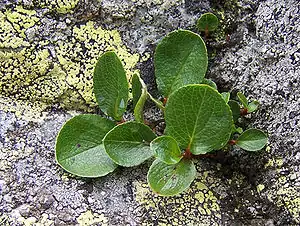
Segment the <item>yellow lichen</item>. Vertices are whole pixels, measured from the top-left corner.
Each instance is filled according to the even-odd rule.
[[[101,215],[97,214],[93,214],[90,210],[86,212],[81,214],[77,219],[78,224],[81,226],[89,226],[95,224],[101,224],[102,226],[109,225],[107,224],[108,220],[107,217],[105,217],[102,213]]]
[[[105,30],[100,27],[96,28],[94,22],[89,22],[69,28],[73,35],[63,41],[61,40],[54,42],[43,40],[36,42],[30,43],[25,36],[26,30],[33,26],[40,26],[36,23],[39,19],[35,17],[36,13],[34,10],[25,10],[21,6],[17,6],[12,10],[4,13],[0,12],[0,52],[0,106],[2,110],[15,112],[17,116],[30,120],[36,121],[41,119],[44,110],[55,103],[59,103],[63,107],[70,110],[76,110],[93,111],[96,104],[92,90],[92,84],[93,70],[99,55],[109,50],[115,50],[121,59],[129,78],[135,72],[134,68],[139,59],[139,54],[131,54],[122,41],[118,31],[114,30]],[[62,2],[69,2],[67,1],[58,1],[55,3]],[[50,47],[53,51],[50,55]]]
[[[266,187],[262,184],[258,184],[260,185],[257,185],[257,192],[259,193]]]

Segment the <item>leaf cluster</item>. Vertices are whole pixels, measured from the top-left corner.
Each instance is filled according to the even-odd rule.
[[[196,175],[194,163],[196,157],[224,148],[231,144],[235,144],[248,151],[256,151],[261,149],[267,144],[267,137],[262,131],[255,129],[250,129],[243,132],[235,125],[243,110],[247,108],[247,113],[255,111],[258,105],[257,101],[249,102],[243,94],[238,94],[239,102],[230,99],[230,93],[219,93],[214,82],[205,78],[208,62],[206,45],[199,35],[187,30],[177,30],[167,35],[157,46],[154,58],[155,74],[158,87],[163,99],[167,100],[165,104],[150,95],[145,84],[139,75],[135,74],[131,80],[135,121],[122,122],[122,117],[126,110],[129,97],[129,87],[124,68],[121,61],[115,53],[111,51],[100,56],[94,71],[93,83],[95,96],[100,108],[107,117],[102,117],[98,115],[85,114],[76,116],[65,123],[58,135],[56,146],[56,159],[59,165],[69,172],[82,177],[100,177],[114,171],[118,166],[131,167],[141,164],[148,159],[155,157],[147,176],[150,187],[157,193],[165,196],[176,195],[189,187]],[[144,103],[148,99],[152,100],[163,112],[166,126],[164,135],[159,137],[144,123],[143,114]]]

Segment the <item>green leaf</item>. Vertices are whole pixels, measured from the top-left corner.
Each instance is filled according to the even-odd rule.
[[[133,100],[132,98],[133,103],[133,107],[134,109],[137,103],[140,98],[142,91],[142,85],[140,81],[140,77],[136,74],[135,73],[132,77],[132,94]]]
[[[257,110],[259,105],[259,102],[257,100],[253,100],[255,101],[250,102],[247,109],[248,113],[251,113]]]
[[[217,150],[223,147],[228,141],[231,134],[232,126],[233,123],[231,110],[222,97],[216,90],[206,85],[198,85],[194,84],[183,87],[172,93],[168,100],[165,111],[166,127],[166,134],[172,136],[178,143],[181,149],[190,148],[190,151],[194,154],[204,154],[213,150]]]
[[[143,124],[136,122],[127,122],[117,126],[108,133],[103,140],[105,149],[108,155],[113,161],[119,165],[127,167],[135,166],[140,164],[154,155],[155,154],[151,151],[149,145],[152,140],[156,138],[156,136],[149,127]]]
[[[240,106],[238,102],[233,100],[229,100],[228,103],[229,107],[230,106],[232,113],[234,123],[235,122],[237,122],[239,117],[240,117]]]
[[[205,75],[207,68],[208,60],[206,47],[201,37],[195,33],[185,30],[178,30],[170,33],[159,43],[156,49],[154,59],[156,81],[157,81],[158,88],[165,97],[168,97],[172,92],[181,87],[188,84],[197,84],[201,83]]]
[[[157,158],[158,158],[162,161],[167,164],[175,164],[179,162],[181,160],[182,156],[181,151],[175,139],[169,136],[160,136],[153,140],[150,144],[150,149],[155,153]]]
[[[128,84],[126,76],[125,71],[120,60],[117,55],[113,52],[107,52],[101,56],[98,61],[95,68],[94,73],[93,81],[94,91],[96,98],[101,110],[109,116],[113,118],[118,121],[121,120],[122,116],[126,110],[128,98]]]
[[[239,100],[242,104],[244,108],[248,108],[248,101],[244,94],[240,92],[239,93],[238,91],[237,96]]]
[[[144,119],[143,118],[143,110],[145,102],[146,102],[148,93],[147,92],[147,88],[145,84],[142,79],[138,76],[137,75],[132,78],[135,79],[132,81],[136,84],[134,85],[133,83],[133,91],[133,98],[138,98],[136,97],[138,96],[134,97],[134,96],[138,94],[137,90],[136,89],[140,87],[140,91],[138,100],[135,105],[134,110],[134,115],[137,122],[139,122],[143,123]],[[136,77],[137,76],[138,80],[139,81],[136,81]],[[138,82],[141,85],[137,85]]]
[[[226,103],[228,103],[230,98],[230,93],[228,92],[222,92],[221,94]]]
[[[196,175],[196,170],[194,164],[191,160],[183,159],[178,163],[173,165],[168,165],[158,159],[153,162],[150,168],[147,176],[148,182],[152,190],[163,196],[170,196],[175,195],[182,192],[188,188],[194,179]]]
[[[214,14],[210,13],[206,13],[202,15],[201,16],[197,22],[197,28],[201,31],[213,31],[217,28],[219,24],[219,20],[218,19]]]
[[[267,136],[263,131],[256,129],[249,129],[245,131],[238,137],[236,145],[237,145],[241,148],[247,151],[257,151],[262,149],[267,143],[268,139],[267,140]]]
[[[209,79],[204,78],[201,83],[201,84],[205,84],[208,85],[217,90],[217,86],[216,83]]]
[[[109,132],[115,125],[115,123],[109,120],[96,115],[78,115],[67,121],[60,131],[56,143],[56,160],[60,166],[70,173],[83,177],[98,177],[103,176],[113,171],[117,166],[107,155],[102,144],[102,140],[108,131]]]

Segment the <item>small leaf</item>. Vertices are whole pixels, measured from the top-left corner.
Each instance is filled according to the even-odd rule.
[[[155,154],[151,151],[149,145],[152,140],[156,138],[156,136],[149,127],[143,124],[136,122],[127,122],[117,126],[108,133],[103,140],[105,149],[108,155],[113,161],[119,165],[127,167],[135,166],[140,164],[154,155]]]
[[[206,13],[202,15],[201,16],[197,22],[197,28],[201,31],[213,31],[217,28],[219,24],[219,20],[218,19],[214,14],[210,13]]]
[[[243,106],[244,108],[248,108],[248,101],[244,94],[242,92],[238,92],[237,95],[237,96],[239,100]]]
[[[259,102],[255,100],[251,102],[250,102],[247,109],[249,114],[250,113],[251,113],[257,110],[258,109],[259,103]]]
[[[262,149],[267,143],[268,139],[267,140],[267,136],[263,131],[256,129],[249,129],[245,131],[238,137],[237,142],[236,144],[241,148],[247,151],[257,151]]]
[[[113,118],[118,121],[121,120],[122,116],[126,110],[128,98],[128,84],[126,76],[125,71],[120,60],[117,55],[113,52],[105,52],[99,59],[95,67],[93,80],[95,96],[101,110],[109,116]]]
[[[96,115],[78,115],[67,121],[60,131],[56,143],[56,159],[59,165],[67,171],[75,175],[83,177],[98,177],[103,176],[113,171],[117,166],[107,155],[104,149],[102,142],[103,137],[115,126],[115,123],[109,120]]]
[[[153,140],[150,144],[150,149],[155,153],[157,158],[158,158],[162,161],[167,164],[174,164],[178,163],[181,159],[182,158],[181,151],[175,139],[169,136],[160,136]]]
[[[133,103],[133,107],[134,109],[137,103],[140,98],[142,91],[142,84],[141,84],[139,76],[136,74],[135,73],[132,77],[132,94],[133,100],[132,98]]]
[[[178,30],[170,33],[159,43],[156,49],[154,59],[156,81],[157,81],[158,88],[164,97],[168,97],[172,92],[181,87],[188,84],[197,84],[201,83],[205,75],[207,68],[208,60],[206,47],[201,37],[195,33],[185,30]]]
[[[175,195],[182,192],[188,188],[194,179],[196,175],[196,170],[194,164],[191,160],[183,159],[178,163],[173,165],[168,165],[158,159],[154,161],[149,170],[147,177],[148,182],[152,190],[163,196],[170,196]]]
[[[228,92],[222,92],[221,94],[226,103],[228,103],[230,98],[230,93]]]
[[[229,107],[230,106],[232,113],[234,123],[235,122],[237,122],[239,117],[240,117],[240,106],[238,102],[233,100],[229,100],[228,103]]]
[[[216,83],[209,79],[204,78],[201,83],[201,84],[205,84],[208,85],[213,88],[217,90],[217,86]]]
[[[240,127],[236,127],[235,124],[233,124],[232,129],[232,134],[239,133],[237,134],[241,134],[243,131],[244,130]]]
[[[133,81],[136,83],[138,83],[141,84],[133,88],[136,89],[139,87],[141,88],[139,98],[136,104],[135,103],[134,114],[135,118],[137,122],[139,122],[143,123],[144,119],[143,118],[143,111],[144,105],[147,99],[147,88],[145,84],[142,79],[138,76],[138,81]],[[133,94],[136,95],[137,93],[137,91],[134,91]],[[134,99],[134,96],[133,97]]]
[[[183,87],[171,94],[168,100],[165,110],[166,130],[166,134],[173,137],[178,143],[181,149],[185,149],[189,147],[191,152],[194,154],[204,154],[211,151],[219,149],[226,145],[231,134],[233,121],[231,110],[222,97],[216,90],[207,85],[194,84]]]

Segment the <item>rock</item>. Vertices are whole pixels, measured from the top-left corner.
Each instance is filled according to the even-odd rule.
[[[0,179],[0,223],[10,225],[89,225],[93,224],[122,225],[189,225],[296,225],[300,224],[299,209],[299,183],[300,138],[299,123],[300,117],[299,62],[300,34],[299,4],[297,0],[283,1],[268,0],[264,1],[245,0],[231,1],[187,1],[109,0],[18,1],[0,1]],[[267,131],[269,135],[269,145],[266,150],[253,154],[237,149],[218,155],[216,159],[200,159],[197,164],[197,178],[186,192],[175,197],[159,197],[150,190],[145,179],[150,161],[139,167],[118,169],[113,173],[100,179],[81,179],[64,172],[55,162],[55,139],[63,123],[71,117],[82,112],[96,112],[96,104],[92,91],[92,71],[99,55],[110,49],[115,49],[123,61],[128,76],[139,70],[151,93],[157,94],[153,64],[154,49],[161,38],[171,31],[180,28],[195,30],[195,23],[201,14],[210,11],[215,12],[222,20],[220,30],[207,40],[208,50],[211,57],[207,76],[216,82],[220,90],[242,91],[248,96],[261,102],[260,110],[246,118],[250,125]],[[161,113],[149,104],[145,118],[161,118]]]

